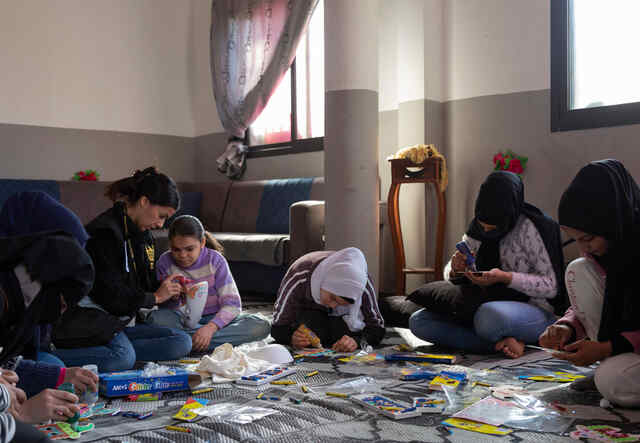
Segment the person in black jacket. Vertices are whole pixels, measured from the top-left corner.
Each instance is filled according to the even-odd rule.
[[[164,223],[179,207],[179,195],[175,182],[169,177],[150,167],[142,171],[138,170],[134,175],[115,182],[108,187],[106,194],[114,203],[113,207],[100,215],[86,226],[90,237],[85,248],[93,260],[96,271],[95,283],[89,295],[81,300],[76,308],[67,311],[53,333],[53,341],[57,348],[55,354],[68,365],[96,364],[101,372],[130,370],[137,360],[149,361],[178,359],[188,354],[192,345],[190,335],[180,330],[144,324],[140,308],[150,308],[180,294],[182,286],[174,280],[177,275],[171,275],[161,282],[156,281],[154,240],[149,230],[162,227]]]

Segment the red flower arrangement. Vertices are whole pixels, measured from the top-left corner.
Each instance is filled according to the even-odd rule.
[[[512,172],[516,174],[521,175],[525,170],[528,159],[528,157],[522,156],[515,154],[512,150],[508,150],[505,152],[499,152],[493,156],[493,160],[494,166],[494,170],[503,170]]]
[[[86,169],[88,170],[80,171],[76,172],[72,178],[73,180],[80,181],[97,181],[100,175],[97,171],[90,169]]]

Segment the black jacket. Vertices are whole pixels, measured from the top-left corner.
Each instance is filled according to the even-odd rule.
[[[0,238],[0,281],[3,291],[3,302],[0,311],[0,345],[3,349],[0,353],[0,365],[10,358],[22,352],[24,346],[33,336],[36,325],[55,322],[60,316],[61,306],[59,295],[63,295],[68,306],[72,307],[89,292],[94,278],[94,269],[90,258],[74,238],[63,232],[39,232],[30,235]],[[22,291],[12,270],[20,263],[24,264],[32,279],[41,282],[42,288],[26,310]]]
[[[126,214],[124,204],[118,201],[114,206],[97,217],[86,226],[90,237],[86,245],[86,249],[93,261],[96,273],[94,285],[89,295],[92,300],[103,308],[108,314],[92,308],[77,308],[66,312],[54,332],[53,340],[55,345],[61,347],[76,347],[95,346],[107,343],[114,334],[122,330],[137,313],[140,308],[152,308],[155,304],[154,292],[160,286],[155,276],[153,236],[147,231],[141,231]],[[102,331],[95,331],[98,327]]]

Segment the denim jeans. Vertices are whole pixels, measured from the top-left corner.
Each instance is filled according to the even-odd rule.
[[[214,334],[207,350],[211,351],[216,347],[225,343],[229,343],[235,346],[245,343],[261,340],[265,338],[269,335],[271,327],[269,321],[261,316],[252,314],[241,313],[231,322]],[[147,323],[151,325],[168,327],[175,329],[182,329],[192,336],[199,328],[208,323],[214,318],[215,314],[206,315],[201,318],[199,326],[193,329],[184,328],[182,321],[182,315],[179,311],[163,308],[152,311],[147,318]]]
[[[37,361],[45,363],[62,367],[66,367],[65,366],[64,362],[54,355],[48,352],[38,351],[37,354]]]
[[[146,324],[138,324],[133,327],[129,327],[115,336],[107,345],[84,348],[64,349],[57,348],[55,353],[68,367],[96,364],[100,372],[113,372],[131,369],[137,360],[146,361],[173,360],[181,358],[189,354],[191,350],[191,337],[186,333],[180,330],[163,327],[157,327]]]
[[[527,344],[536,344],[541,333],[551,324],[555,322],[556,316],[548,311],[528,303],[509,301],[495,301],[482,304],[474,315],[474,324],[473,328],[462,326],[445,315],[433,313],[423,309],[416,312],[411,316],[409,321],[411,330],[417,337],[438,345],[475,353],[495,353],[495,344],[503,338],[512,337]]]

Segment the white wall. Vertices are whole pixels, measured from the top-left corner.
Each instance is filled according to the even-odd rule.
[[[549,57],[550,37],[550,2],[546,0],[448,0],[444,2],[445,12],[446,72],[446,101],[487,95],[546,89],[550,87],[550,61]]]
[[[3,43],[0,59],[2,70],[0,85],[0,122],[43,126],[124,131],[185,136],[195,136],[194,114],[201,106],[192,107],[189,68],[192,9],[204,2],[185,0],[58,0],[54,1],[32,0],[5,0],[0,3],[0,39]]]

